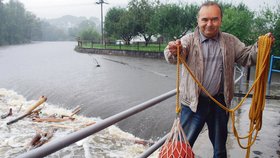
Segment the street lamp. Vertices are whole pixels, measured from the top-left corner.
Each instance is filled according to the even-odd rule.
[[[100,3],[101,7],[101,33],[102,37],[101,39],[101,43],[102,45],[104,41],[104,37],[103,24],[103,3],[108,4],[107,2],[104,2],[104,0],[100,0],[97,2],[95,3],[99,5]]]

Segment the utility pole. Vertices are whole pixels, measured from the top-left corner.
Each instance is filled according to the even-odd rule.
[[[102,35],[101,39],[101,43],[103,46],[104,42],[104,38],[103,23],[103,3],[108,4],[107,2],[104,2],[104,0],[100,0],[97,2],[95,3],[99,5],[100,3],[101,7],[101,37]]]

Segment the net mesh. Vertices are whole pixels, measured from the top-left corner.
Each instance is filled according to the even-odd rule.
[[[171,130],[165,142],[160,149],[159,158],[194,158],[194,154],[190,145],[186,138],[185,134],[181,126],[179,117],[177,117],[174,122]]]

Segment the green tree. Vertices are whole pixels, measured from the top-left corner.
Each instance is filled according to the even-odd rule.
[[[15,0],[10,0],[9,2],[4,4],[0,0],[0,22],[1,20],[0,29],[0,45],[7,44],[11,44],[26,43],[31,41],[32,40],[39,40],[41,37],[41,25],[40,20],[36,18],[36,16],[29,12],[25,10],[24,5],[21,3]]]
[[[155,1],[143,0],[131,0],[128,4],[128,9],[132,16],[134,20],[134,27],[135,27],[134,31],[136,31],[132,34],[139,34],[143,36],[143,38],[144,36],[146,47],[151,39],[152,35],[155,35],[154,29],[151,29],[151,28],[153,24],[151,21],[151,17],[155,14],[155,9],[158,4],[159,6],[159,1]]]
[[[123,16],[121,16],[120,20],[117,26],[117,31],[119,32],[120,36],[125,42],[125,44],[129,45],[131,40],[134,36],[138,35],[137,31],[134,30],[136,29],[135,22],[135,17],[127,11]]]
[[[4,33],[5,29],[5,25],[4,21],[6,21],[5,16],[5,10],[4,5],[2,1],[3,0],[0,0],[0,22],[1,20],[0,25],[0,45],[3,45],[5,42]]]
[[[109,10],[106,15],[105,20],[105,30],[107,37],[110,37],[116,39],[121,38],[127,43],[125,44],[129,44],[132,37],[137,35],[135,29],[136,27],[134,18],[130,12],[123,8],[118,8],[114,7],[110,9]]]
[[[272,53],[275,55],[280,55],[280,38],[279,40],[280,34],[280,5],[279,5],[275,7],[278,7],[273,9],[267,7],[263,8],[260,12],[256,14],[254,29],[254,32],[256,32],[258,36],[266,34],[268,32],[272,32],[274,35],[276,39],[274,44],[273,46]]]
[[[225,6],[223,11],[224,11],[221,30],[232,34],[236,36],[242,41],[247,44],[253,44],[256,40],[256,39],[252,31],[252,27],[254,22],[254,13],[249,10],[248,7],[241,3],[237,7],[228,5],[227,6],[226,8]]]
[[[24,22],[25,16],[24,18],[25,12],[25,10],[22,4],[17,1],[11,0],[10,2],[6,4],[6,20],[6,32],[4,36],[8,43],[9,44],[14,44],[18,43],[25,42],[24,35],[24,31],[22,26]]]
[[[86,28],[79,33],[79,36],[81,39],[82,40],[99,41],[100,39],[100,35],[93,27],[90,27]]]
[[[114,8],[110,8],[106,15],[104,25],[104,29],[107,36],[108,37],[116,38],[120,38],[120,33],[118,31],[119,28],[117,28],[119,24],[122,15],[123,16],[126,12],[127,11],[123,8],[122,8],[112,7]]]
[[[184,13],[184,8],[179,6],[175,4],[161,4],[157,9],[153,17],[152,18],[153,25],[156,27],[154,28],[157,32],[159,34],[166,38],[167,39],[164,40],[169,41],[174,39],[174,37],[178,37],[180,34],[186,30],[185,22],[183,21],[188,20],[184,18],[184,17],[182,13]]]
[[[64,31],[53,26],[46,22],[42,21],[41,20],[42,35],[42,39],[40,40],[45,41],[62,41],[67,39],[67,36]]]
[[[82,31],[89,30],[93,29],[93,30],[97,30],[96,25],[92,20],[85,20],[81,22],[77,27],[73,27],[68,29],[68,34],[73,37],[78,38],[76,37],[80,36],[80,34]],[[98,31],[94,31],[96,32]],[[99,34],[98,36],[100,36]]]

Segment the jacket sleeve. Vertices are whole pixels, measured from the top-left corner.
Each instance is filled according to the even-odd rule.
[[[182,47],[183,47],[181,52],[180,52],[183,57],[184,58],[186,59],[188,55],[189,50],[190,40],[193,34],[188,34],[184,36],[180,39],[181,41]],[[164,51],[164,55],[167,62],[171,64],[176,64],[177,62],[177,57],[171,54],[169,50],[168,45],[167,46]]]
[[[235,46],[235,62],[242,65],[243,66],[252,66],[256,64],[258,48],[257,45],[257,43],[254,44],[249,46],[245,46],[245,44],[240,41],[240,40],[235,37],[235,42],[236,42],[234,46]]]
[[[164,50],[164,55],[167,62],[171,64],[176,64],[177,62],[177,57],[171,54],[171,52],[169,51],[168,44]]]

